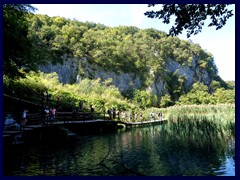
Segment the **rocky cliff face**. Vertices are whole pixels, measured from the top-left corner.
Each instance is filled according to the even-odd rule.
[[[166,64],[166,68],[168,72],[173,73],[177,71],[177,74],[186,77],[187,80],[185,84],[186,86],[190,86],[197,81],[202,82],[205,84],[209,84],[211,81],[211,79],[208,72],[206,70],[202,70],[197,64],[198,59],[196,58],[194,58],[192,62],[191,68],[190,66],[182,66],[178,63],[177,62],[172,60],[173,59],[168,59],[167,63]]]
[[[73,59],[65,59],[62,64],[59,63],[55,65],[51,64],[46,65],[42,66],[39,66],[39,70],[43,71],[41,72],[50,73],[55,72],[57,73],[59,77],[59,81],[62,83],[66,84],[67,83],[71,83],[76,82],[76,79],[78,70],[78,66],[79,64],[77,60]]]
[[[117,87],[118,87],[121,92],[128,90],[130,86],[134,88],[138,89],[142,87],[144,83],[141,81],[140,76],[134,74],[128,73],[116,73],[110,70],[106,71],[101,67],[94,65],[88,64],[86,59],[81,61],[81,64],[79,64],[79,61],[75,59],[65,59],[63,64],[59,64],[53,65],[54,64],[49,64],[45,66],[40,66],[39,69],[44,72],[47,73],[55,72],[59,75],[59,79],[61,83],[78,83],[84,78],[89,78],[94,79],[101,78],[103,81],[109,78],[112,78],[112,83]],[[176,75],[174,76],[179,76],[184,77],[186,81],[185,80],[184,86],[189,87],[197,81],[203,82],[204,84],[208,84],[211,82],[211,78],[206,70],[202,70],[197,64],[197,59],[194,59],[191,66],[183,66],[173,60],[169,58],[167,62],[165,67],[168,73]],[[165,77],[154,76],[154,72],[149,72],[149,76],[153,76],[153,80],[151,85],[145,88],[149,91],[160,96],[163,94],[168,93],[167,85],[167,81]],[[82,68],[81,73],[79,72]]]

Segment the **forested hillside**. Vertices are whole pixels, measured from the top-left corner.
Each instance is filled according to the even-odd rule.
[[[144,90],[147,89],[160,96],[169,93],[176,100],[180,95],[189,91],[194,83],[199,81],[208,86],[214,81],[218,81],[221,85],[227,87],[218,75],[217,68],[214,63],[213,57],[210,53],[203,50],[199,45],[190,41],[180,40],[179,38],[169,36],[164,32],[153,29],[139,29],[135,27],[120,26],[114,28],[105,26],[101,24],[86,22],[85,23],[60,17],[50,17],[46,15],[34,15],[29,18],[30,27],[28,36],[37,47],[48,50],[52,57],[50,66],[41,66],[41,70],[47,72],[57,71],[63,83],[72,83],[85,78],[95,79],[100,77],[103,80],[113,77],[113,83],[123,92],[129,92],[133,88]],[[69,72],[61,73],[61,69],[65,68],[70,65]],[[62,67],[52,65],[52,64],[65,63]],[[68,79],[64,78],[68,74],[71,74]]]
[[[4,53],[4,87],[10,92],[14,88],[6,76],[13,76],[13,70],[30,78],[36,78],[36,83],[41,81],[37,75],[27,74],[31,70],[40,70],[46,73],[56,72],[60,83],[86,85],[90,88],[89,84],[95,85],[104,89],[107,91],[107,87],[114,87],[114,91],[120,91],[121,95],[121,99],[125,98],[142,108],[154,106],[159,107],[165,107],[176,104],[203,104],[230,103],[234,102],[234,91],[235,85],[223,81],[218,75],[218,71],[212,54],[202,49],[199,45],[189,41],[181,40],[177,37],[168,36],[165,32],[159,31],[155,29],[141,29],[130,26],[108,27],[104,25],[91,22],[82,22],[75,20],[66,19],[61,17],[50,17],[46,15],[38,15],[29,13],[21,14],[22,20],[14,7],[6,6],[4,10]],[[20,48],[16,50],[12,50],[11,43],[15,36],[18,36],[17,43]],[[52,88],[41,84],[35,84],[41,87],[38,91],[40,91]],[[224,100],[217,98],[226,93],[230,94]],[[23,81],[32,88],[33,83],[27,79]],[[13,83],[21,84],[17,86],[24,86],[21,79]],[[19,33],[15,32],[12,27],[19,28]],[[15,64],[11,61],[15,58]],[[79,91],[75,96],[82,93]],[[120,96],[119,92],[116,98]]]

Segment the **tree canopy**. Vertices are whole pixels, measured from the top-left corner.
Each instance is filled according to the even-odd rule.
[[[32,6],[28,4],[3,4],[3,16],[4,48],[3,54],[4,64],[3,68],[4,74],[12,77],[23,76],[21,69],[25,71],[36,70],[38,65],[51,58],[47,58],[50,54],[50,50],[46,54],[44,47],[40,47],[39,44],[41,44],[38,37],[35,37],[35,41],[29,38],[29,18],[34,15],[32,13],[37,9]]]
[[[7,74],[13,76],[19,74],[19,68],[21,68],[24,64],[24,66],[28,66],[28,61],[27,63],[28,58],[25,58],[29,55],[29,51],[31,48],[31,44],[29,40],[27,38],[28,31],[28,27],[27,23],[26,16],[30,11],[34,11],[34,8],[32,6],[23,4],[4,4],[3,7],[3,12],[4,42],[4,74]]]
[[[189,37],[193,34],[197,34],[201,31],[205,21],[209,16],[211,20],[212,21],[208,24],[209,28],[211,26],[215,26],[217,30],[223,27],[226,23],[228,18],[229,18],[233,15],[232,10],[228,10],[227,6],[230,4],[163,4],[161,10],[157,11],[148,11],[144,13],[147,17],[152,18],[156,18],[164,20],[162,22],[166,24],[170,24],[170,19],[172,15],[176,17],[175,22],[175,26],[171,26],[173,27],[169,30],[169,35],[175,36],[181,34],[184,29],[188,30],[187,31],[187,37]],[[147,6],[152,7],[150,6],[154,6],[157,4],[150,4]]]

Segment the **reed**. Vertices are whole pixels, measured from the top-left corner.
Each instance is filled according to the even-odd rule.
[[[231,104],[221,104],[219,105],[196,105],[176,106],[163,109],[152,108],[145,111],[145,114],[162,112],[164,117],[168,120],[167,124],[163,126],[162,131],[162,137],[167,146],[174,144],[174,148],[185,148],[198,150],[206,152],[215,153],[225,152],[227,143],[231,138],[235,143],[235,105]]]
[[[189,106],[173,107],[170,109],[168,109],[168,119],[169,123],[163,129],[163,134],[167,135],[171,140],[181,145],[181,147],[187,147],[188,149],[195,150],[208,153],[221,153],[225,152],[227,147],[226,145],[230,139],[235,141],[235,105],[223,105],[199,106],[193,105],[195,106]]]

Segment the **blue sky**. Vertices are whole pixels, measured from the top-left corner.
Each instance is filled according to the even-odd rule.
[[[131,26],[135,26],[142,29],[149,28],[154,28],[168,33],[169,29],[173,25],[174,21],[167,25],[162,23],[161,20],[148,18],[144,16],[144,12],[152,10],[156,10],[161,7],[159,5],[154,7],[148,7],[147,4],[31,4],[38,9],[35,13],[38,14],[46,14],[50,16],[59,16],[71,19],[76,19],[82,22],[86,22],[86,21],[104,24],[105,26],[115,27],[121,25]],[[226,25],[221,29],[216,31],[214,27],[207,27],[207,21],[203,27],[202,32],[196,35],[192,35],[190,38],[193,42],[198,44],[205,50],[213,54],[214,58],[216,64],[218,69],[218,73],[223,80],[235,80],[235,16],[233,16],[228,20]],[[187,40],[186,33],[182,32],[184,33],[178,36],[181,39]],[[235,14],[235,4],[228,7],[232,9],[234,14]]]

